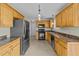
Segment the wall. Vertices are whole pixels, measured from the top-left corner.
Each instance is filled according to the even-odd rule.
[[[34,20],[30,22],[30,27],[31,25],[30,30],[31,34],[30,32],[31,37],[34,37],[36,32],[36,22]]]
[[[10,28],[0,28],[0,35],[7,35],[7,37],[10,37]]]

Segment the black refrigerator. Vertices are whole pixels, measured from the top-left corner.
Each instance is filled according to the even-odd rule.
[[[21,49],[20,47],[21,53],[21,55],[24,55],[27,50],[29,46],[29,22],[24,20],[20,20],[14,19],[13,24],[13,26],[10,31],[12,31],[10,33],[11,37],[20,37],[21,38],[20,43],[20,45]]]

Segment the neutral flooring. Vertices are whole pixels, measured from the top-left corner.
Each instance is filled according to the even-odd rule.
[[[33,38],[31,39],[30,40],[30,46],[27,51],[26,50],[25,56],[56,56],[55,52],[54,51],[52,47],[51,49],[51,47],[48,43],[47,41],[43,40],[37,40]]]

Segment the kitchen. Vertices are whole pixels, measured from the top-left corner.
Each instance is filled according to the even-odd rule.
[[[78,43],[79,39],[79,22],[78,18],[79,12],[78,13],[79,8],[79,4],[77,3],[38,3],[40,4],[32,3],[28,3],[30,4],[24,3],[0,3],[0,10],[1,14],[0,19],[1,17],[0,22],[0,38],[1,36],[0,41],[0,56],[79,56],[79,51],[78,53],[79,47],[79,41]]]

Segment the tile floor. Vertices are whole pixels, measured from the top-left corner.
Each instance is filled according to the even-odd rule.
[[[55,52],[54,51],[48,43],[47,41],[43,40],[37,40],[33,38],[30,40],[30,46],[25,54],[25,56],[56,56]]]

